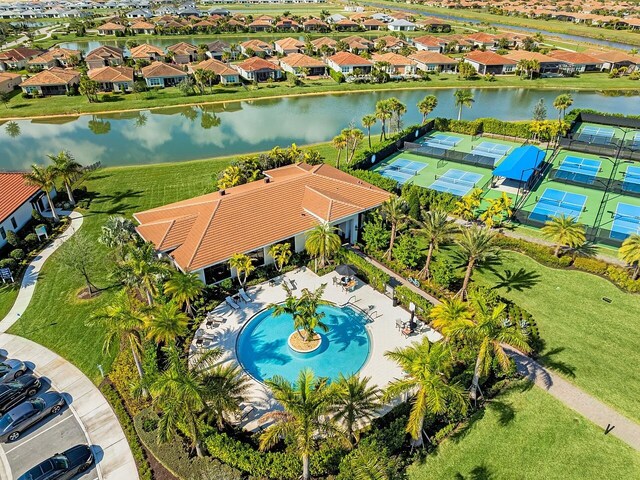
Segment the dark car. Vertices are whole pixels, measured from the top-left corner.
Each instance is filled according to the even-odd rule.
[[[0,417],[0,442],[16,441],[24,431],[33,425],[52,414],[57,414],[65,404],[65,399],[60,393],[51,391],[39,395],[24,402],[10,410]]]
[[[7,359],[4,361],[0,362],[0,382],[5,383],[14,380],[23,375],[27,372],[28,368],[22,361],[13,359]]]
[[[38,391],[41,385],[40,381],[34,374],[25,374],[10,382],[2,384],[0,384],[0,413],[4,413],[6,412],[15,406],[23,402],[26,398],[34,396]]]
[[[62,453],[54,455],[20,476],[17,480],[67,480],[71,479],[76,475],[89,469],[93,462],[93,455],[89,446],[85,445],[77,445]]]

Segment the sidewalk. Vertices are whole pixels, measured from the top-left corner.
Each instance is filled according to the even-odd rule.
[[[114,412],[99,390],[83,373],[70,363],[45,347],[24,338],[0,332],[0,345],[9,358],[18,358],[35,363],[34,371],[37,375],[48,378],[55,390],[68,394],[72,399],[69,407],[85,432],[89,443],[97,455],[96,469],[101,480],[139,479],[136,465],[123,431]]]

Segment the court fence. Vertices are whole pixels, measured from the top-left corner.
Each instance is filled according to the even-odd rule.
[[[474,154],[454,150],[435,147],[423,144],[405,141],[404,143],[403,150],[409,153],[432,158],[480,167],[480,168],[493,169],[495,165],[495,158],[478,154]]]
[[[565,149],[579,152],[608,157],[617,157],[621,159],[636,160],[640,160],[640,148],[634,148],[635,143],[631,140],[625,140],[620,146],[613,143],[606,144],[590,143],[571,137],[564,137],[559,139],[559,146]]]

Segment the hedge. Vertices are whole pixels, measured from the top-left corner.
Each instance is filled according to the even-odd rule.
[[[363,280],[369,284],[375,289],[381,292],[385,292],[385,286],[390,282],[390,276],[351,250],[343,249],[339,252],[338,256],[341,262],[354,265],[358,269]]]
[[[328,69],[330,77],[339,84],[344,82],[345,80],[345,75],[340,72],[338,72],[330,68]]]
[[[400,304],[408,309],[410,303],[414,303],[416,306],[416,315],[428,324],[429,321],[428,317],[430,310],[434,307],[430,302],[420,295],[414,292],[406,286],[401,285],[395,288],[395,295]]]
[[[439,117],[435,119],[434,128],[440,131],[447,131],[470,135],[477,135],[481,133],[488,133],[516,137],[526,139],[530,137],[530,122],[525,121],[515,122],[508,122],[492,118],[480,118],[472,121],[447,119]]]
[[[362,180],[389,192],[393,192],[397,189],[398,185],[396,181],[389,178],[385,177],[374,171],[357,169],[349,171],[350,174]]]

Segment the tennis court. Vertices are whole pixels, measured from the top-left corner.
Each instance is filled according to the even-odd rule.
[[[635,133],[631,143],[631,148],[636,149],[640,149],[640,133]]]
[[[640,167],[636,166],[628,166],[626,172],[624,172],[624,179],[622,189],[626,191],[640,193]]]
[[[580,131],[577,139],[583,142],[604,145],[611,143],[615,133],[615,129],[607,127],[600,127],[596,125],[584,125]]]
[[[440,149],[448,150],[453,148],[462,141],[462,138],[455,136],[444,134],[437,134],[431,137],[426,137],[423,143],[431,147],[442,148]]]
[[[530,219],[541,222],[545,222],[551,218],[563,215],[579,219],[580,215],[583,211],[587,198],[587,196],[556,189],[547,188],[539,198],[535,206],[529,216]]]
[[[615,212],[613,215],[613,224],[612,222],[610,237],[617,240],[623,240],[633,234],[640,234],[640,207],[625,203],[619,202]]]
[[[601,161],[592,159],[574,156],[566,156],[559,166],[557,171],[555,174],[555,178],[567,179],[587,184],[593,184],[597,175],[601,168]]]
[[[405,183],[413,177],[417,175],[421,170],[425,168],[428,164],[421,162],[414,161],[400,157],[395,160],[390,164],[380,170],[381,175],[394,180],[401,184]]]
[[[436,180],[428,187],[441,192],[445,192],[460,196],[464,196],[470,191],[477,186],[478,181],[483,177],[481,174],[474,173],[456,169],[450,169],[441,175],[435,175]]]
[[[491,142],[483,141],[478,145],[474,146],[471,152],[473,154],[477,154],[486,156],[490,156],[496,159],[500,159],[509,152],[512,148],[507,145]]]

